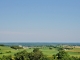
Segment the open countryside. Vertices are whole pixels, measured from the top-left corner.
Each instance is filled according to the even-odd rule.
[[[52,42],[51,45],[49,45],[50,43],[49,44],[47,43],[48,45],[39,45],[37,46],[37,43],[35,43],[35,46],[32,45],[32,46],[31,45],[30,46],[28,45],[29,46],[15,45],[15,42],[13,46],[10,45],[3,45],[3,44],[0,44],[0,58],[2,58],[3,56],[11,56],[14,57],[16,53],[18,53],[21,52],[25,50],[26,52],[31,53],[34,51],[34,49],[39,49],[45,56],[49,58],[53,58],[55,54],[56,55],[57,53],[59,53],[60,50],[63,50],[68,53],[69,56],[71,56],[71,57],[78,57],[79,58],[80,57],[80,46],[79,45],[74,45],[74,42],[73,45],[63,45],[63,44],[56,44],[56,45],[54,45],[54,42],[52,46]],[[27,44],[27,43],[23,43],[23,44]],[[18,43],[19,44],[19,43]],[[29,44],[29,43],[28,43]],[[34,43],[33,44],[34,44]],[[40,44],[40,43],[39,43]],[[46,44],[46,43],[45,43]]]

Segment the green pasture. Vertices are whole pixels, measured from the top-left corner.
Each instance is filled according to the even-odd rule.
[[[54,54],[58,53],[57,49],[54,48],[50,49],[47,47],[43,48],[38,49],[41,51],[42,51],[43,54],[48,56],[52,56]],[[27,52],[32,52],[34,50],[32,49],[27,49]]]
[[[11,48],[7,46],[0,46],[0,57],[2,57],[4,55],[14,55],[14,54],[23,50],[26,50],[28,52],[32,52],[33,50],[33,48],[28,49],[30,48],[26,49],[22,49],[16,50]],[[53,55],[58,53],[58,50],[55,48],[49,49],[49,47],[44,47],[46,48],[40,48],[40,52],[41,50],[43,54],[48,56],[51,57]],[[71,50],[66,50],[66,53],[67,51],[70,56],[75,56],[80,57],[80,48],[75,48]]]
[[[70,50],[66,50],[66,53],[67,51],[70,56],[80,57],[80,48],[74,48]]]
[[[14,54],[23,50],[26,50],[28,52],[32,52],[34,48],[28,49],[30,48],[26,49],[22,49],[16,50],[6,46],[0,46],[0,52],[3,54],[0,54],[0,58],[1,57],[4,55],[14,55]],[[40,51],[42,51],[44,55],[51,56],[54,54],[56,54],[58,52],[55,48],[51,49],[50,50],[47,46],[46,48],[40,48]],[[11,53],[6,53],[10,51],[11,51]]]
[[[58,53],[57,49],[53,48],[52,49],[46,48],[41,48],[43,49],[39,49],[43,52],[44,55],[51,56]]]
[[[16,50],[11,48],[7,46],[0,46],[0,57],[2,57],[4,55],[13,55],[18,52],[23,51],[21,50]]]

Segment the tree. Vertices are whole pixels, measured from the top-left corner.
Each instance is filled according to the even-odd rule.
[[[12,49],[23,49],[23,47],[15,46],[11,46]]]
[[[0,60],[14,60],[11,55],[9,56],[3,56]]]
[[[57,59],[56,55],[54,53],[53,58],[56,59]]]
[[[67,54],[68,53],[63,50],[60,50],[59,53],[56,54],[57,58],[63,60],[69,60],[69,55]]]
[[[34,48],[33,52],[38,52],[39,50],[39,48]]]
[[[19,52],[15,54],[15,60],[29,60],[28,53],[27,54],[26,50]]]
[[[44,56],[39,59],[40,60],[51,60],[46,56]]]
[[[37,48],[35,48],[32,53],[28,53],[30,54],[28,55],[30,59],[31,60],[39,60],[43,55],[43,53]]]

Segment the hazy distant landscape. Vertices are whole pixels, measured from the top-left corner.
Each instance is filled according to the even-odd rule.
[[[0,58],[2,58],[3,59],[3,57],[6,59],[6,57],[8,57],[9,55],[10,59],[12,59],[13,56],[13,60],[15,59],[16,60],[19,59],[20,60],[19,58],[16,58],[15,54],[18,54],[19,52],[22,52],[21,54],[24,53],[24,52],[21,51],[24,51],[25,50],[26,52],[31,53],[34,52],[34,49],[39,49],[39,51],[41,51],[44,56],[47,56],[45,57],[46,60],[47,58],[51,60],[56,60],[57,59],[57,56],[56,55],[59,53],[59,51],[65,51],[70,57],[77,57],[78,60],[80,56],[80,43],[0,43]],[[56,57],[54,58],[54,54]],[[26,60],[28,60],[26,59],[27,57],[25,57]],[[22,56],[24,56],[24,54]],[[35,53],[37,52],[37,51]],[[68,57],[67,57],[68,58]],[[23,58],[22,58],[23,59]],[[56,58],[56,59],[55,58]]]

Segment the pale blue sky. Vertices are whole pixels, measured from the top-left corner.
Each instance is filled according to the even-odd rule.
[[[0,0],[0,42],[80,42],[80,0]]]

